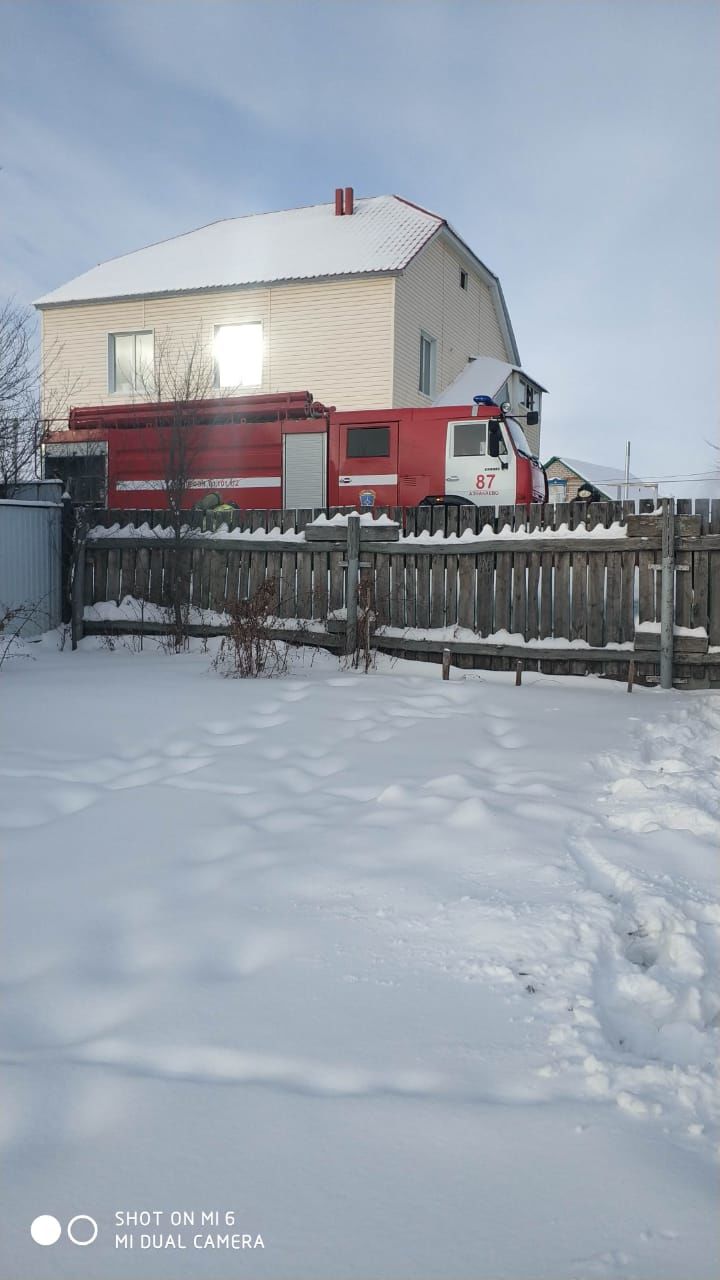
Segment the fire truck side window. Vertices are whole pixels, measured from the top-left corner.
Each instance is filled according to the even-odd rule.
[[[388,427],[378,427],[376,428],[349,428],[347,434],[347,458],[376,457],[390,457],[390,431]]]
[[[457,457],[482,456],[486,455],[486,423],[477,421],[470,423],[455,423],[454,430],[453,455]]]
[[[105,456],[98,454],[87,454],[47,458],[45,465],[45,479],[58,478],[75,503],[89,503],[95,505],[103,505],[105,498]]]

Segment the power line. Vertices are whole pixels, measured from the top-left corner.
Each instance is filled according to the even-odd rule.
[[[708,473],[693,473],[685,475],[667,476],[656,477],[652,479],[641,479],[633,477],[629,482],[629,488],[650,485],[682,482],[689,483],[704,483],[708,481],[716,481],[720,483],[720,472],[712,472]],[[615,487],[619,486],[625,489],[626,485],[624,481],[606,482]]]

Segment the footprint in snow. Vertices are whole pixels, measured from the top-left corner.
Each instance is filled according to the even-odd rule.
[[[60,817],[67,816],[77,813],[91,806],[97,798],[98,793],[96,789],[69,785],[46,788],[39,795],[35,786],[23,788],[16,786],[13,790],[13,804],[7,804],[0,813],[0,829],[13,830],[29,829],[54,822]]]
[[[260,718],[249,718],[247,722],[250,728],[263,730],[266,729],[279,727],[289,722],[288,716],[260,712]]]
[[[224,748],[230,747],[245,746],[255,741],[256,735],[252,733],[243,732],[241,733],[228,733],[223,735],[221,739],[214,741],[212,746]]]
[[[299,690],[286,692],[283,696],[283,701],[286,703],[293,703],[302,701],[309,695],[309,689],[301,689]]]

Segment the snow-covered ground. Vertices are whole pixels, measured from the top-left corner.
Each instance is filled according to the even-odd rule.
[[[707,1280],[716,1273],[713,1064],[720,1007],[716,977],[720,918],[714,867],[720,824],[717,779],[720,697],[625,688],[619,684],[527,674],[519,690],[512,675],[456,672],[443,684],[437,666],[386,661],[370,675],[345,672],[324,653],[275,681],[223,681],[202,651],[178,657],[85,641],[74,655],[47,638],[0,670],[0,823],[5,851],[2,1034],[4,1167],[2,1280],[194,1280],[263,1277],[279,1280],[498,1280],[630,1277]],[[28,1226],[40,1214],[94,1216],[100,1230],[92,1246],[34,1244]],[[162,1212],[158,1225],[116,1227],[116,1214]],[[261,1236],[264,1249],[211,1247],[233,1235]],[[195,1225],[174,1226],[172,1212],[195,1214]],[[169,1247],[142,1249],[153,1234]]]

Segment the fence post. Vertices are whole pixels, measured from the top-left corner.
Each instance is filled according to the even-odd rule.
[[[71,645],[72,651],[76,651],[79,641],[83,638],[84,598],[84,583],[86,548],[85,527],[78,528],[78,537],[75,552],[75,560],[71,591]]]
[[[358,585],[360,550],[360,517],[358,513],[353,513],[348,516],[347,537],[347,578],[346,611],[347,616],[346,631],[346,653],[350,654],[354,653],[357,647]]]
[[[62,499],[61,534],[61,597],[62,621],[65,625],[72,620],[72,574],[75,521],[74,509],[69,495],[65,493]]]
[[[662,689],[673,689],[674,609],[675,543],[674,532],[674,498],[662,498],[662,562],[661,585],[660,663],[660,684]]]

